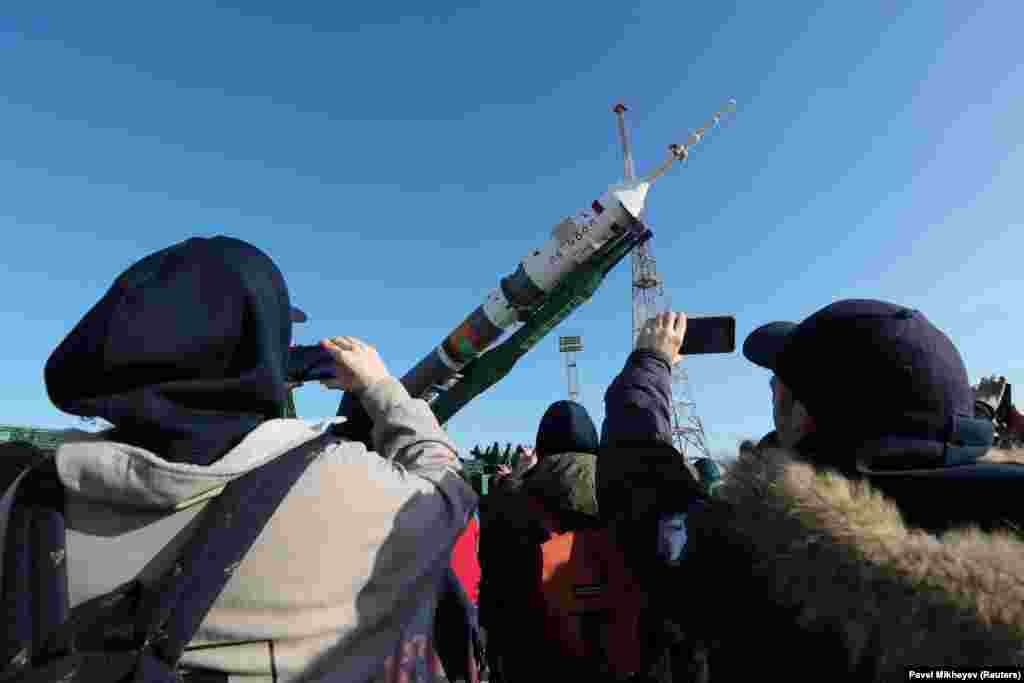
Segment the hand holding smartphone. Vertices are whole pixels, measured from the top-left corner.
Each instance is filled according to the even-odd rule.
[[[731,316],[688,317],[685,335],[679,351],[683,356],[705,354],[732,353],[735,349],[735,318]],[[290,349],[287,379],[293,382],[322,381],[334,379],[336,375],[336,362],[329,352],[319,345],[297,345]]]
[[[708,317],[691,317],[687,319],[686,330],[680,352],[684,356],[702,354],[731,353],[735,350],[735,316],[710,316]]]
[[[297,382],[318,381],[329,380],[336,377],[337,369],[335,361],[329,352],[320,345],[295,345],[290,348],[287,376],[288,381]]]
[[[639,332],[635,344],[636,349],[645,349],[654,351],[660,354],[673,366],[681,361],[684,356],[692,354],[729,353],[735,350],[735,319],[731,316],[689,317],[680,312],[664,311],[651,318]]]

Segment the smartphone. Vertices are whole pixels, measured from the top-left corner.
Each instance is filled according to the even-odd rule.
[[[707,317],[688,317],[684,340],[679,352],[684,356],[700,354],[730,353],[735,351],[735,316],[711,316]]]
[[[729,353],[735,351],[735,318],[731,316],[689,317],[681,352],[684,356],[700,354]],[[297,345],[291,347],[287,372],[287,380],[298,382],[317,381],[335,377],[335,363],[333,357],[324,349],[318,345]]]
[[[335,374],[335,363],[333,357],[319,345],[296,345],[289,348],[289,359],[287,371],[287,380],[296,382],[316,381],[333,378]]]

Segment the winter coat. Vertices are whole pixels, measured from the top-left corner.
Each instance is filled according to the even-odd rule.
[[[742,456],[728,469],[716,501],[690,519],[692,570],[687,584],[707,586],[713,600],[694,593],[691,615],[699,621],[709,646],[711,680],[741,680],[755,672],[769,672],[808,679],[827,673],[829,680],[885,681],[905,679],[907,666],[1024,666],[1024,539],[1008,531],[983,531],[966,523],[935,534],[907,524],[897,502],[869,481],[851,479],[777,449]],[[992,453],[985,459],[1024,462],[1024,454]],[[948,502],[936,496],[931,503],[940,507]],[[724,609],[725,599],[742,610]]]
[[[679,637],[666,646],[674,675],[663,680],[741,681],[777,675],[786,680],[906,681],[908,666],[1024,666],[1024,542],[1004,521],[1020,525],[1016,502],[1024,466],[1021,454],[992,451],[983,460],[986,467],[958,479],[929,473],[839,472],[813,463],[813,453],[829,447],[819,441],[801,445],[803,455],[774,448],[772,438],[743,453],[726,471],[715,499],[706,498],[664,446],[668,423],[669,364],[650,352],[635,352],[606,394],[606,441],[598,464],[599,502],[605,514],[642,527],[655,509],[687,508],[687,561],[667,574],[649,573],[649,590],[659,593],[659,612]],[[640,565],[652,552],[641,540],[628,549]]]
[[[361,401],[374,422],[374,453],[359,443],[337,439],[308,454],[315,459],[284,500],[233,575],[184,654],[183,665],[229,672],[233,681],[398,681],[433,669],[433,616],[454,543],[476,506],[477,496],[459,475],[455,448],[423,400],[413,400],[398,381],[388,378],[366,389]],[[83,435],[57,451],[58,472],[67,492],[69,591],[74,606],[133,578],[154,579],[169,567],[208,499],[226,482],[320,435],[334,419],[318,426],[296,419],[272,419],[257,427],[227,454],[209,466],[170,462],[141,448],[105,440],[104,434]]]
[[[479,601],[480,566],[479,559],[480,527],[478,516],[474,515],[470,519],[466,527],[458,537],[452,551],[451,567],[456,574],[466,592],[468,598],[475,607]]]

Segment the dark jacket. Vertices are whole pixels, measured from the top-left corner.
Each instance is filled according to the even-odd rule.
[[[670,363],[661,355],[651,351],[637,350],[630,355],[623,370],[610,385],[605,396],[605,417],[597,473],[598,501],[604,520],[631,530],[622,534],[626,542],[636,545],[629,553],[633,563],[639,563],[655,543],[656,517],[668,513],[686,511],[694,502],[704,498],[704,489],[697,474],[672,444]],[[642,571],[644,567],[634,564],[633,571]]]
[[[638,349],[630,354],[624,368],[605,393],[605,416],[597,469],[598,503],[602,518],[608,523],[625,555],[629,568],[642,584],[647,605],[640,618],[641,638],[645,648],[636,681],[667,683],[676,680],[698,680],[707,667],[702,659],[706,648],[698,633],[688,633],[691,593],[680,588],[687,585],[686,562],[681,567],[665,567],[657,559],[659,518],[674,513],[685,513],[689,516],[706,502],[706,493],[696,473],[671,443],[671,383],[669,362],[661,354]],[[702,586],[698,593],[708,592]]]
[[[700,587],[683,593],[675,612],[680,632],[701,641],[700,655],[704,657],[704,674],[714,681],[750,680],[778,672],[789,680],[905,681],[907,666],[1023,665],[1024,657],[1024,541],[1012,534],[967,529],[962,515],[957,530],[928,532],[908,525],[895,501],[880,492],[893,486],[819,467],[797,454],[767,447],[769,442],[744,454],[728,469],[718,495],[688,517],[688,560],[679,571],[677,586]],[[658,396],[669,377],[665,366],[649,392],[622,390],[651,373],[637,368],[644,361],[633,358],[606,396],[609,419],[630,413],[631,420],[609,424],[608,439],[614,444],[619,424],[626,433],[643,425],[656,424],[668,406],[642,397]],[[598,472],[617,461],[633,462],[643,455],[643,446],[602,451]],[[932,497],[931,507],[957,506],[957,499]],[[986,459],[1023,462],[1022,456],[992,453]],[[924,491],[932,484],[918,480],[915,491]],[[611,404],[622,400],[633,402],[628,409]],[[604,512],[606,499],[598,498]]]
[[[630,354],[624,369],[611,384],[605,394],[605,422],[602,432],[601,449],[624,444],[632,444],[671,443],[671,368],[667,359],[654,351],[638,350]]]

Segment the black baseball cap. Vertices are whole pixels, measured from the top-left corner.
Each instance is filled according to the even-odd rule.
[[[819,442],[824,434],[836,449],[848,443],[857,451],[858,460],[872,461],[873,466],[901,469],[971,464],[994,444],[992,421],[975,419],[974,394],[962,358],[952,341],[919,311],[884,301],[854,299],[837,301],[799,323],[773,322],[754,330],[743,343],[743,355],[757,365],[770,369],[781,379],[814,418]]]

